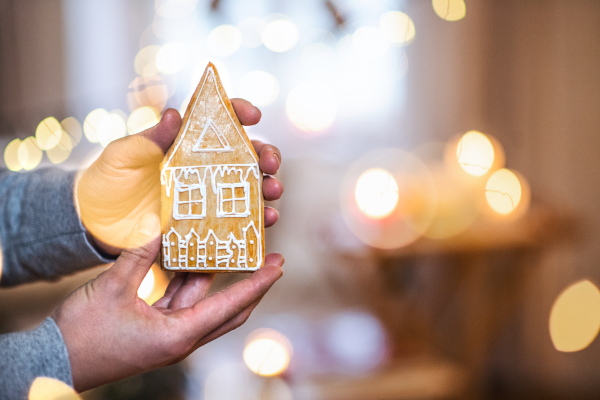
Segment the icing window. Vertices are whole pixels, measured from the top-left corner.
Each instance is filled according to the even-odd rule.
[[[217,217],[245,217],[250,215],[249,198],[249,182],[243,182],[239,183],[217,183],[218,199]]]
[[[182,219],[198,219],[206,217],[206,187],[203,183],[187,185],[176,182],[173,212],[173,218],[177,220]]]

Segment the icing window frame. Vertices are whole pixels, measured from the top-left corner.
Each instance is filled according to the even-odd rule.
[[[175,220],[190,219],[202,219],[206,217],[206,185],[203,183],[191,184],[187,185],[176,181],[175,184],[173,208],[173,217]],[[192,208],[192,204],[201,204],[201,214],[194,214]],[[188,214],[180,214],[180,205],[184,205],[188,204]],[[194,190],[199,190],[201,199],[199,200],[194,199],[192,196]],[[185,192],[189,195],[187,200],[180,200],[180,194]]]
[[[238,183],[217,183],[217,217],[246,217],[250,215],[250,186],[249,182],[240,182]],[[245,209],[242,213],[236,210],[236,203],[240,201],[244,201]],[[240,198],[236,197],[236,188],[243,188],[244,196]],[[227,201],[232,203],[231,211],[228,212],[224,211],[224,205]],[[231,198],[224,198],[223,193],[224,189],[231,189]]]

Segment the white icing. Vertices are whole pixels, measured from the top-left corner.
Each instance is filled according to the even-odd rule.
[[[247,258],[247,242],[248,230],[252,227],[252,232],[257,240],[261,241],[261,234],[252,220],[239,234],[243,237],[238,240],[231,231],[226,240],[220,240],[210,228],[202,241],[193,227],[184,238],[172,227],[168,233],[163,235],[163,267],[170,270],[205,270],[252,271],[258,269],[263,257],[261,246],[256,246],[254,257]],[[189,190],[191,186],[198,189],[204,184],[204,191],[208,185],[206,179],[210,174],[210,185],[214,195],[219,196],[221,182],[217,182],[217,176],[223,177],[230,174],[239,175],[239,183],[249,185],[248,178],[251,171],[256,179],[258,196],[262,199],[262,188],[259,184],[261,173],[256,155],[251,149],[249,143],[238,127],[224,101],[217,84],[213,68],[209,67],[205,78],[198,92],[201,93],[207,80],[215,85],[218,96],[240,138],[255,162],[248,164],[226,164],[174,167],[169,167],[171,161],[189,130],[191,118],[187,122],[178,141],[161,171],[161,184],[165,186],[167,196],[169,198],[174,181],[177,189]],[[230,148],[229,143],[210,118],[208,118],[193,151],[210,151],[199,147],[201,140],[210,128],[214,129],[222,145]],[[178,215],[179,219],[193,218],[199,219],[206,215],[206,192],[202,192],[202,200],[194,200],[193,203],[202,203],[202,214],[194,215]],[[206,261],[213,261],[213,257],[208,255],[209,250],[216,255],[216,259],[210,267]],[[258,208],[258,222],[263,220],[263,208]],[[192,112],[196,107],[201,96],[198,95],[192,107]],[[246,216],[250,215],[250,206],[246,203]],[[257,267],[249,267],[248,262],[253,263],[255,259]],[[178,199],[178,195],[182,190],[176,191],[174,201]],[[237,248],[237,261],[232,250]],[[173,206],[179,213],[177,200]],[[222,149],[215,149],[211,151],[225,151]],[[224,216],[243,216],[241,215],[220,215]],[[217,211],[221,202],[217,203]],[[255,240],[249,240],[252,245]]]
[[[259,267],[248,267],[246,260],[252,264],[256,258],[258,265],[262,259],[261,248],[257,246],[255,256],[248,258],[246,243],[255,241],[246,239],[251,228],[254,235],[260,237],[253,220],[242,230],[243,238],[237,239],[234,234],[230,233],[226,240],[220,240],[210,228],[204,240],[199,240],[199,236],[193,227],[189,233],[182,238],[173,227],[167,234],[163,234],[163,265],[165,269],[172,270],[255,270]],[[207,256],[207,244],[212,247],[216,255],[215,266],[209,266],[206,261],[213,261],[213,256]],[[173,235],[177,238],[177,246],[170,244],[176,242],[170,240]],[[238,249],[237,260],[233,250]]]
[[[209,81],[215,85],[216,91],[223,107],[227,110],[227,114],[229,117],[238,134],[248,149],[250,150],[247,143],[244,139],[244,137],[241,132],[238,128],[224,101],[217,84],[214,71],[212,67],[209,67],[207,70],[206,76],[198,92],[200,94],[208,78],[210,77]],[[177,143],[171,155],[165,164],[163,170],[167,168],[173,156],[182,142],[185,136],[188,131],[191,120],[189,117],[180,139]],[[192,107],[192,113],[195,108],[200,96],[198,95]],[[255,156],[253,151],[250,151],[250,153],[255,160],[258,164],[258,160]]]
[[[206,184],[207,175],[210,174],[210,183],[214,194],[217,194],[217,184],[216,180],[217,176],[224,177],[226,173],[228,176],[232,173],[239,175],[240,182],[247,182],[250,173],[252,172],[256,179],[258,180],[260,176],[260,170],[257,162],[256,164],[237,164],[217,165],[195,166],[188,166],[164,168],[161,172],[161,184],[166,186],[166,196],[170,197],[172,182],[179,182],[183,175],[183,179],[190,180],[194,175],[199,183]],[[259,188],[260,193],[263,189]]]
[[[174,192],[175,196],[173,204],[173,217],[175,220],[190,219],[201,219],[206,217],[206,187],[203,182],[187,185],[182,183],[177,179],[175,182],[175,190]],[[194,214],[192,211],[192,205],[201,204],[201,214]],[[180,214],[180,206],[182,205],[187,206],[188,213]],[[200,199],[193,199],[193,193],[200,191]],[[180,194],[187,192],[187,200],[180,200]],[[186,171],[186,180],[188,175],[189,171]]]
[[[218,218],[225,217],[246,217],[250,215],[250,187],[248,182],[243,182],[239,183],[217,183],[217,210],[216,214]],[[243,188],[244,194],[244,198],[235,198],[235,188]],[[236,201],[244,201],[245,207],[244,211],[238,211],[236,208]],[[232,204],[232,212],[224,212],[224,203],[230,201]],[[224,199],[223,194],[223,189],[231,189],[231,193],[232,197],[229,199]]]
[[[193,152],[229,152],[233,151],[227,140],[221,131],[217,127],[214,123],[212,119],[209,117],[201,134],[192,149]],[[200,148],[201,144],[205,137],[208,132],[209,128],[212,128],[215,132],[218,139],[222,147],[214,148]]]

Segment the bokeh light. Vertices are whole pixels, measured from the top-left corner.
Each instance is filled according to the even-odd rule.
[[[36,129],[35,138],[41,150],[49,150],[56,146],[60,141],[63,134],[62,126],[55,117],[48,117],[39,123]]]
[[[127,129],[126,124],[122,116],[115,112],[111,112],[106,115],[100,122],[97,130],[98,140],[101,145],[105,147],[111,142],[120,138],[124,137],[127,133]]]
[[[289,50],[294,47],[298,40],[299,36],[298,30],[295,24],[291,21],[284,19],[277,19],[270,22],[265,26],[261,36],[264,44],[269,50],[276,52],[284,52]]]
[[[84,121],[83,128],[84,133],[89,142],[94,143],[99,143],[98,128],[103,119],[109,114],[105,109],[100,108],[90,112],[87,116]]]
[[[59,143],[51,149],[46,150],[46,154],[49,160],[54,164],[59,164],[65,161],[70,155],[74,146],[74,145],[68,134],[64,133],[63,134]]]
[[[331,72],[338,66],[338,61],[336,51],[329,45],[322,43],[313,43],[306,46],[302,51],[300,58],[302,65],[308,72],[317,74]]]
[[[129,107],[132,111],[144,106],[150,106],[159,112],[163,110],[169,97],[169,90],[167,85],[162,77],[157,75],[156,75],[135,78],[129,85],[130,92],[128,92],[127,97]]]
[[[156,55],[156,67],[162,74],[174,74],[180,71],[185,67],[188,58],[186,46],[178,42],[173,42],[163,45]]]
[[[465,17],[466,13],[466,5],[464,0],[432,0],[433,9],[438,16],[443,19],[447,21],[456,21],[460,20]]]
[[[414,39],[416,31],[415,26],[411,18],[405,13],[398,11],[391,11],[382,15],[380,19],[380,29],[390,42],[403,45],[410,44]]]
[[[276,78],[267,72],[258,70],[250,72],[243,76],[240,82],[239,89],[240,98],[241,97],[249,101],[256,106],[265,106],[274,102],[279,94],[279,84]]]
[[[240,31],[237,27],[230,25],[220,25],[212,30],[209,35],[207,41],[207,45],[210,52],[218,56],[223,57],[229,56],[235,53],[239,48],[242,42],[242,35]]]
[[[169,282],[167,277],[158,264],[154,263],[148,272],[137,291],[138,296],[148,304],[151,305],[161,298],[164,294]]]
[[[8,169],[12,171],[19,171],[24,168],[19,160],[18,151],[21,143],[20,139],[16,138],[11,141],[6,147],[4,153],[4,161]]]
[[[72,388],[62,381],[48,377],[37,377],[33,382],[29,392],[28,400],[79,400],[80,398]]]
[[[154,288],[155,280],[154,274],[152,270],[153,269],[150,269],[138,289],[137,293],[140,298],[145,299],[150,296],[151,293]]]
[[[141,76],[149,75],[153,75],[157,73],[158,69],[156,65],[156,60],[160,47],[155,45],[151,45],[143,48],[139,51],[135,57],[134,62],[134,68],[137,74]]]
[[[385,36],[382,31],[374,27],[367,26],[359,28],[355,31],[352,37],[352,43],[356,50],[363,58],[370,59],[378,58],[384,55],[387,51],[389,46]]]
[[[488,205],[497,213],[504,215],[512,213],[520,204],[522,197],[522,186],[520,181],[516,174],[508,169],[500,169],[492,174],[487,181],[485,189],[485,194]]]
[[[382,82],[387,83],[392,83],[397,81],[404,77],[408,71],[408,58],[404,50],[400,50],[399,53],[392,54],[390,53],[382,59],[379,65],[379,71],[381,71],[381,78]]]
[[[378,149],[369,152],[353,163],[347,172],[342,184],[340,200],[343,219],[352,233],[367,245],[378,248],[387,249],[399,248],[415,241],[427,230],[433,218],[436,204],[436,195],[434,182],[428,169],[417,157],[405,151],[398,149]],[[397,186],[397,198],[392,189],[385,195],[390,197],[381,202],[386,213],[391,207],[392,211],[383,218],[375,218],[362,211],[357,200],[357,188],[364,186],[357,184],[366,171],[373,171],[382,178],[382,186],[389,182],[384,179],[389,174],[394,180]],[[373,210],[380,212],[377,208],[373,206]],[[392,208],[393,201],[397,204]],[[369,195],[364,198],[374,198]]]
[[[262,34],[264,29],[266,25],[265,21],[259,18],[255,17],[249,17],[244,19],[238,23],[237,27],[241,33],[242,37],[241,45],[248,48],[254,48],[262,45]]]
[[[72,117],[68,117],[61,121],[61,125],[64,133],[69,137],[73,147],[77,145],[81,141],[83,134],[82,126],[76,118]]]
[[[474,187],[464,174],[456,174],[455,171],[436,166],[432,171],[433,180],[435,184],[436,197],[434,214],[431,223],[423,235],[432,239],[444,239],[457,235],[470,227],[475,221],[479,213],[479,199],[477,187]]]
[[[184,17],[192,12],[195,8],[197,4],[198,0],[155,0],[155,9],[156,13],[162,17],[170,19],[178,19]]]
[[[261,399],[282,400],[292,400],[291,390],[281,379],[275,378],[263,378],[251,372],[243,362],[235,362],[229,361],[211,369],[207,376],[203,386],[202,400],[257,400]]]
[[[336,100],[332,91],[322,84],[315,82],[306,82],[295,87],[289,92],[286,103],[286,112],[288,117],[293,124],[302,131],[315,133],[326,129],[333,124],[337,110]]]
[[[157,112],[153,108],[148,106],[144,106],[137,109],[133,111],[130,115],[127,120],[127,128],[130,135],[138,133],[156,125],[159,121],[159,117]]]
[[[582,350],[589,346],[596,337],[600,329],[600,291],[593,283],[588,280],[584,280],[571,285],[562,292],[556,299],[550,312],[549,325],[550,336],[554,345],[557,350],[565,352],[573,352]]]
[[[325,331],[325,340],[328,352],[339,362],[343,369],[355,372],[367,370],[377,366],[383,362],[387,353],[386,335],[381,323],[374,317],[367,313],[355,311],[346,311],[334,315],[328,322]]]
[[[456,147],[456,157],[461,168],[470,175],[477,176],[481,176],[487,174],[494,163],[495,152],[492,143],[488,137],[480,132],[476,131],[469,131],[462,136]]]
[[[255,373],[262,376],[274,376],[280,374],[286,370],[290,363],[292,350],[291,345],[286,337],[277,331],[270,329],[260,329],[251,333],[248,338],[243,354],[244,361],[250,370]]]
[[[397,183],[392,175],[386,170],[379,168],[373,168],[362,173],[357,182],[355,192],[355,198],[360,211],[368,217],[378,219],[383,218],[391,214],[398,202],[399,195]]]
[[[20,144],[17,152],[19,161],[24,170],[31,170],[38,166],[43,156],[43,153],[36,141],[34,137],[30,136],[23,140]]]
[[[181,18],[168,18],[155,14],[150,30],[144,32],[140,42],[140,47],[151,45],[156,43],[156,38],[162,39],[163,43],[176,42],[190,43],[190,39],[197,38],[204,35],[200,28],[200,22],[198,19],[198,13],[193,12]]]

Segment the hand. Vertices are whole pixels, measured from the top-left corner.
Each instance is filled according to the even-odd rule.
[[[145,213],[142,217],[129,238],[126,249],[110,268],[66,298],[52,316],[60,330],[68,350],[75,390],[81,391],[153,369],[181,361],[196,349],[243,324],[266,292],[282,274],[283,257],[279,254],[266,255],[265,266],[252,274],[249,278],[237,283],[222,291],[206,297],[214,275],[193,273],[178,274],[171,281],[163,297],[151,307],[137,296],[137,290],[158,254],[160,243],[160,224],[158,216],[152,213]]]
[[[76,196],[78,201],[81,220],[89,233],[95,246],[104,252],[113,255],[119,255],[126,240],[134,225],[145,212],[160,213],[160,176],[159,165],[178,133],[181,123],[181,118],[177,110],[169,109],[164,114],[159,124],[140,133],[117,140],[109,144],[96,161],[80,175],[76,188]],[[274,146],[253,140],[253,145],[259,157],[259,166],[265,174],[274,175],[282,164],[279,150]],[[253,125],[259,123],[261,116],[260,111],[250,103],[241,99],[232,99],[231,102],[241,123],[245,125]],[[283,186],[275,177],[267,176],[263,181],[263,192],[265,200],[276,200],[283,194]],[[265,227],[272,226],[278,219],[278,212],[270,207],[264,207]]]

